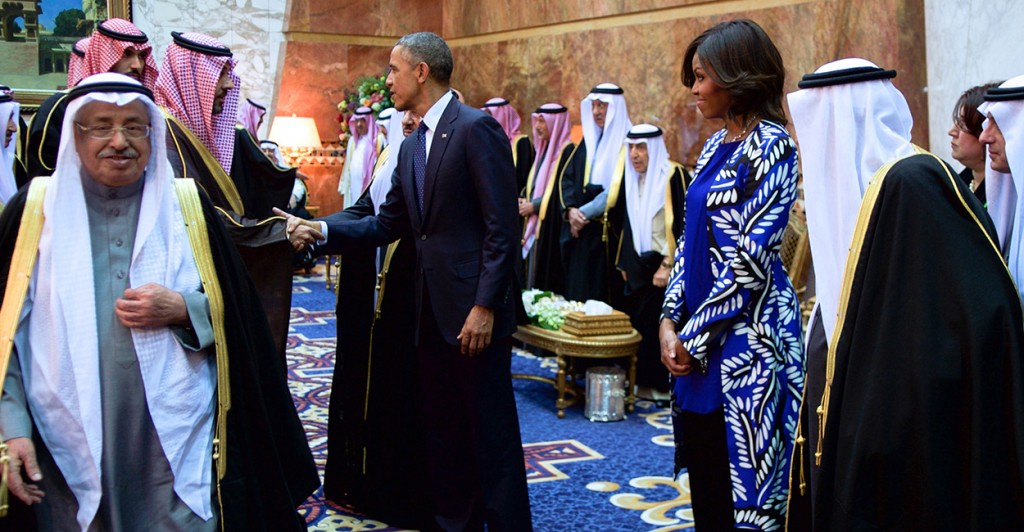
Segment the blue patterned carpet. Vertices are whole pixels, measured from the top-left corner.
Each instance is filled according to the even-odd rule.
[[[636,411],[620,422],[593,423],[584,418],[581,404],[568,408],[564,419],[557,419],[554,389],[545,383],[516,379],[514,383],[522,433],[534,526],[537,531],[574,530],[615,531],[669,531],[693,528],[689,489],[685,476],[679,484],[671,478],[673,447],[668,409],[656,408],[651,402],[639,401]],[[295,276],[288,353],[290,386],[322,477],[326,456],[327,411],[335,352],[334,293],[325,287],[324,267],[319,264],[312,274]],[[324,500],[320,490],[300,508],[310,530],[337,531],[389,531],[397,529]],[[556,370],[553,358],[539,358],[516,348],[512,363],[513,373],[553,376]]]

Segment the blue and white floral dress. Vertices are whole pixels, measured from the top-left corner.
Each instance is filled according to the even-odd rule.
[[[676,322],[682,344],[696,359],[703,372],[675,379],[676,407],[705,414],[722,408],[725,417],[735,522],[738,527],[768,530],[784,527],[788,492],[788,476],[805,376],[804,354],[797,297],[780,258],[780,246],[797,190],[798,169],[796,145],[782,126],[764,119],[744,141],[725,145],[725,129],[708,139],[698,160],[695,176],[688,194],[699,194],[688,200],[686,222],[697,226],[687,227],[679,241],[662,315]],[[689,272],[686,256],[697,265]]]

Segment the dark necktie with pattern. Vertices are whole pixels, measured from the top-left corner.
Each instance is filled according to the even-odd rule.
[[[425,122],[422,120],[416,132],[416,142],[413,155],[414,184],[416,189],[417,205],[421,214],[423,213],[424,190],[424,185],[426,162],[426,133],[428,128]]]

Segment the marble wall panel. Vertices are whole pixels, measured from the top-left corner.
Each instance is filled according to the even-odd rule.
[[[905,93],[915,116],[927,116],[925,57],[920,42],[924,24],[923,1],[877,0],[822,0],[753,11],[684,19],[482,44],[458,45],[453,48],[456,64],[456,83],[475,106],[496,94],[510,99],[523,116],[537,105],[554,99],[570,107],[573,122],[579,124],[579,102],[594,85],[608,80],[623,87],[633,123],[652,122],[668,131],[667,143],[673,156],[689,164],[694,161],[704,140],[722,124],[703,120],[695,109],[692,96],[680,82],[679,74],[685,46],[704,29],[724,20],[746,15],[761,24],[773,39],[784,58],[787,70],[786,91],[793,91],[802,75],[833,59],[859,55],[901,72],[895,83]],[[925,147],[928,143],[926,123],[915,127],[914,140]],[[568,14],[582,4],[562,3],[559,14]],[[469,10],[470,3],[452,0],[446,5]],[[458,17],[446,12],[446,22],[459,23]],[[600,6],[613,8],[619,4],[601,2]]]
[[[506,31],[538,26],[644,12],[659,9],[701,3],[707,0],[537,0],[526,2],[519,0],[444,0],[444,35],[449,38],[470,36],[502,31]]]
[[[1013,0],[971,0],[956,2],[937,0],[925,0],[927,39],[929,126],[932,151],[952,163],[959,169],[963,166],[951,159],[948,132],[952,124],[951,113],[956,100],[965,89],[992,81],[1001,81],[1024,74],[1024,56],[1020,52],[1020,28],[1024,27],[1024,3]]]
[[[274,112],[273,104],[276,92],[279,57],[284,37],[284,2],[280,0],[133,0],[133,22],[149,36],[154,47],[158,64],[162,61],[163,54],[171,41],[171,31],[202,32],[216,38],[231,48],[238,63],[236,72],[242,80],[241,95],[270,105],[270,113]],[[261,137],[267,135],[269,124],[264,124]]]
[[[440,32],[442,27],[442,8],[440,0],[423,1],[419,0],[296,0],[291,3],[291,10],[289,18],[289,31],[329,34],[385,36],[395,36],[416,31],[427,31]]]

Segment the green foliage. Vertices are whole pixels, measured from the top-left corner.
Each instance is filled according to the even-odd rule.
[[[87,34],[88,28],[82,22],[86,20],[85,13],[80,9],[67,9],[57,14],[54,20],[55,24],[53,34],[57,36],[82,37]]]
[[[578,302],[565,300],[562,296],[554,294],[551,292],[532,289],[522,291],[522,299],[527,315],[533,324],[542,328],[550,330],[559,330],[563,324],[566,316],[569,312],[582,310],[583,304]]]
[[[339,113],[337,119],[340,125],[340,131],[339,138],[344,141],[348,133],[348,120],[358,107],[363,106],[371,107],[375,114],[386,108],[393,107],[390,92],[386,85],[387,72],[379,76],[365,76],[357,79],[353,86],[344,90],[344,96],[342,100],[337,106]]]

